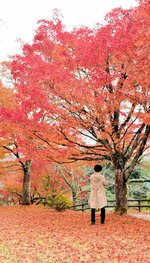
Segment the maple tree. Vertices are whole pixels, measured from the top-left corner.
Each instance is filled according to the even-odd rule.
[[[17,166],[19,164],[23,172],[23,179],[21,203],[24,204],[30,204],[30,178],[31,160],[28,160],[27,156],[31,156],[30,146],[29,139],[29,131],[28,133],[22,120],[21,124],[15,120],[17,115],[18,107],[15,100],[15,93],[13,88],[7,87],[1,83],[0,86],[1,96],[0,105],[0,109],[1,127],[0,132],[1,136],[0,141],[0,145],[1,153],[3,153],[2,159],[3,159],[4,168],[1,176],[3,177],[5,182],[10,181],[11,186],[11,179],[6,171],[8,166],[13,170],[13,166]],[[9,190],[9,183],[3,188],[5,188],[4,192],[8,194]],[[8,179],[6,181],[6,174],[8,175]],[[18,160],[18,164],[16,164],[16,160]],[[14,177],[14,185],[15,183],[15,175]],[[33,156],[33,149],[32,154]]]
[[[11,71],[17,91],[16,98],[21,107],[20,116],[26,116],[25,122],[28,127],[32,124],[33,137],[42,144],[44,155],[58,162],[65,161],[71,162],[79,160],[99,161],[104,160],[111,162],[115,170],[116,210],[121,214],[127,212],[127,190],[126,183],[134,168],[149,147],[148,141],[150,132],[149,117],[149,85],[148,80],[149,52],[149,21],[148,17],[150,5],[148,1],[141,1],[138,7],[130,10],[115,9],[106,16],[106,24],[96,29],[76,28],[69,32],[65,29],[57,15],[52,21],[42,20],[37,30],[32,44],[23,44],[22,49],[22,55],[16,55],[11,64]]]
[[[18,147],[14,142],[10,144],[12,145],[4,145],[3,147],[9,152],[11,152],[18,161],[22,168],[23,174],[24,175],[23,178],[22,192],[21,199],[21,204],[25,205],[29,205],[31,201],[30,185],[31,183],[31,160],[24,160],[26,161],[21,160],[20,155],[20,153],[18,151]],[[13,146],[13,150],[12,148]],[[15,146],[15,150],[14,148]]]

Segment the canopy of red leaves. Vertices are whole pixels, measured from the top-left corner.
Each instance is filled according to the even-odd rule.
[[[24,206],[14,206],[12,207],[0,207],[0,262],[5,262],[9,263],[14,262],[46,263],[50,262],[53,263],[60,262],[58,263],[95,262],[116,262],[125,263],[150,262],[150,255],[149,251],[150,243],[150,222],[142,219],[138,219],[127,215],[121,217],[111,212],[106,214],[106,224],[102,226],[99,222],[99,215],[97,212],[97,220],[96,225],[90,225],[90,212],[79,212],[73,211],[57,212],[47,208],[32,206],[28,207]]]
[[[8,114],[12,119],[12,123],[22,124],[22,132],[15,134],[15,138],[24,155],[33,157],[31,152],[35,155],[39,154],[41,158],[48,158],[60,162],[66,159],[70,161],[83,160],[103,160],[110,161],[117,167],[116,156],[121,157],[126,167],[126,179],[128,177],[143,153],[146,154],[150,130],[149,125],[149,94],[149,61],[150,23],[148,17],[150,10],[149,0],[141,0],[139,6],[130,10],[124,10],[120,8],[116,8],[106,16],[106,22],[103,26],[93,29],[81,27],[68,32],[59,18],[54,16],[53,20],[40,20],[32,44],[22,44],[22,54],[15,55],[10,64],[10,68],[16,92],[16,108]],[[2,110],[3,115],[7,114]]]

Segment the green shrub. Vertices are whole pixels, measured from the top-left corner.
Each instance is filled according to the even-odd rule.
[[[47,198],[47,206],[54,208],[58,211],[63,211],[70,208],[72,204],[72,203],[68,196],[64,195],[64,194],[60,195],[52,195]]]

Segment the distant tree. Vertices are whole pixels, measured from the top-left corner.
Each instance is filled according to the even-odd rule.
[[[79,197],[82,193],[83,195],[83,187],[88,184],[86,183],[90,180],[89,179],[82,168],[84,167],[80,165],[82,164],[80,163],[73,166],[74,165],[56,165],[56,168],[59,172],[66,185],[68,186],[70,191],[71,191],[73,203],[74,206],[76,206],[79,201]]]

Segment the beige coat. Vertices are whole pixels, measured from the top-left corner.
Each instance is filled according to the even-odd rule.
[[[107,184],[104,176],[99,173],[101,172],[94,172],[90,177],[91,190],[89,200],[88,202],[91,208],[99,209],[105,207],[107,205],[107,201],[106,197],[105,190],[104,186]]]

